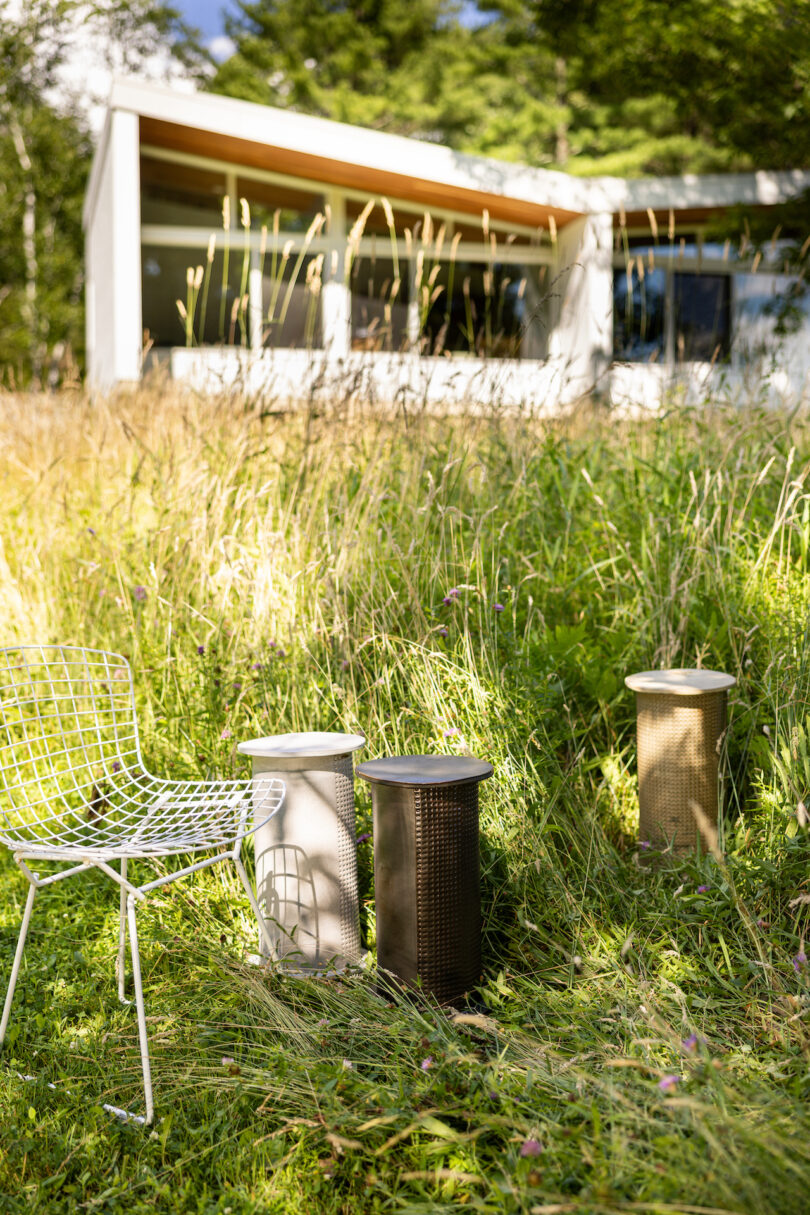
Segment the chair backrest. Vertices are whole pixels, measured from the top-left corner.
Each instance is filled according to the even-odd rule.
[[[130,666],[124,656],[104,651],[64,645],[28,645],[0,649],[0,839],[12,845],[37,839],[59,839],[59,820],[68,811],[71,817],[86,808],[92,816],[94,803],[104,797],[104,788],[123,778],[124,771],[142,767]]]

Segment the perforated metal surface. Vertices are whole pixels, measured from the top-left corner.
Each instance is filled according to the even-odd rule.
[[[670,847],[679,854],[696,848],[701,834],[693,806],[698,807],[716,830],[718,811],[717,786],[719,760],[718,745],[726,726],[727,691],[721,690],[695,696],[661,693],[636,693],[639,800],[640,814],[639,839],[657,848]]]
[[[350,962],[355,963],[360,960],[360,951],[356,829],[352,760],[350,755],[333,757],[333,766],[335,781],[335,806],[338,828],[338,863],[341,935],[343,956]]]
[[[478,802],[478,782],[491,774],[492,766],[463,756],[456,768],[462,783],[449,783],[455,757],[441,757],[441,763],[421,765],[419,756],[361,764],[356,772],[371,782],[374,816],[375,891],[378,965],[412,987],[418,985],[444,1003],[459,999],[479,982],[481,970]],[[437,783],[428,783],[431,770]],[[412,784],[402,778],[416,776]]]
[[[292,970],[318,970],[327,966],[358,962],[361,958],[352,757],[346,753],[322,754],[322,735],[314,735],[314,755],[304,755],[303,736],[298,736],[295,754],[277,754],[271,738],[267,747],[253,750],[254,779],[271,774],[285,780],[286,800],[278,815],[256,833],[256,865],[258,893],[266,904],[274,944],[273,955]]]
[[[478,983],[481,971],[478,794],[477,784],[414,789],[414,821],[416,861],[417,967],[423,986],[441,1001],[450,1001],[461,996]]]

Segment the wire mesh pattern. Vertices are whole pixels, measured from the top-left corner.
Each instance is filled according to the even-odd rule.
[[[696,848],[702,834],[692,806],[698,806],[713,828],[717,827],[718,807],[717,785],[719,762],[718,744],[726,727],[727,691],[721,690],[688,697],[675,694],[637,692],[637,739],[640,818],[639,838],[657,847],[671,847],[674,852],[679,853]]]
[[[481,973],[479,855],[478,784],[414,788],[414,818],[416,873],[417,969],[424,988],[442,1002],[450,1001],[463,995],[478,983]]]
[[[36,893],[52,884],[96,868],[119,886],[120,912],[117,963],[119,998],[125,1002],[125,945],[129,937],[146,1110],[137,1120],[151,1123],[154,1111],[135,907],[152,891],[223,860],[233,863],[268,947],[272,940],[240,855],[243,839],[280,809],[286,791],[283,781],[268,776],[256,781],[167,781],[151,775],[144,766],[140,750],[131,670],[124,656],[95,649],[58,645],[0,648],[0,841],[8,846],[30,886],[0,1021],[0,1045],[4,1042]],[[130,859],[146,861],[177,853],[192,853],[205,849],[214,854],[135,886],[127,875]],[[28,867],[41,861],[72,862],[46,877]],[[119,859],[118,871],[107,862]]]
[[[56,857],[76,854],[106,857],[162,856],[227,846],[254,830],[277,810],[283,797],[283,782],[267,779],[258,791],[251,781],[178,781],[161,779],[148,773],[141,757],[131,670],[123,655],[70,646],[24,646],[0,650],[0,788],[5,795],[0,813],[0,840],[13,849]]]

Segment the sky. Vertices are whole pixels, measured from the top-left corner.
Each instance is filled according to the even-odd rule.
[[[224,35],[223,11],[235,11],[236,6],[233,0],[173,0],[188,24],[198,29],[217,60],[226,58],[230,49],[230,42]],[[474,0],[462,0],[462,20],[472,25],[476,18],[476,6]]]

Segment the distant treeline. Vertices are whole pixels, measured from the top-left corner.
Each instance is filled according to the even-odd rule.
[[[478,5],[447,0],[239,0],[226,24],[234,53],[216,65],[170,5],[141,0],[33,0],[17,16],[0,0],[0,359],[1,375],[18,383],[58,378],[69,367],[82,368],[83,308],[81,206],[92,147],[79,107],[53,109],[53,84],[76,16],[126,43],[129,64],[159,46],[169,46],[206,89],[233,96],[445,144],[455,149],[584,174],[628,175],[810,167],[810,0],[562,0],[479,0]]]

